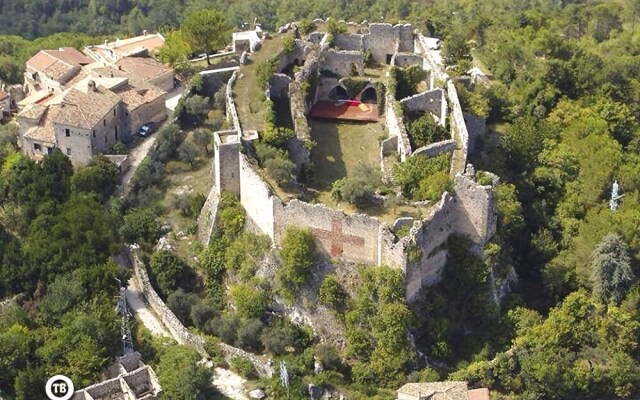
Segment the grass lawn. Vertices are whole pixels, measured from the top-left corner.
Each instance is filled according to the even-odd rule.
[[[264,121],[265,105],[261,92],[265,88],[260,88],[256,81],[255,72],[257,65],[282,51],[282,43],[283,35],[278,35],[264,41],[261,49],[250,55],[251,62],[247,65],[241,65],[238,72],[238,76],[233,89],[234,97],[241,126],[243,130],[263,130],[264,126]]]

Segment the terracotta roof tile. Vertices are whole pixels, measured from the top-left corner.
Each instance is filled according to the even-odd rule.
[[[62,106],[56,105],[47,107],[43,118],[38,125],[29,129],[24,136],[37,141],[55,144],[55,132],[53,124],[54,121],[60,112]]]
[[[86,129],[92,129],[102,121],[105,117],[120,101],[119,97],[112,92],[102,88],[98,88],[94,91],[88,91],[85,93],[75,88],[71,88],[64,96],[60,113],[54,122],[74,126]]]
[[[128,85],[113,91],[123,100],[129,110],[134,110],[144,104],[150,103],[160,97],[164,96],[165,92],[154,87],[144,88],[135,87],[131,85]]]
[[[446,381],[444,382],[416,383],[408,383],[398,389],[398,393],[416,397],[417,398],[424,397],[430,400],[468,400],[468,394],[467,383],[463,381]]]
[[[151,80],[168,72],[171,72],[171,69],[163,64],[152,58],[146,57],[125,57],[115,63],[120,69],[126,73],[135,75],[147,81]]]

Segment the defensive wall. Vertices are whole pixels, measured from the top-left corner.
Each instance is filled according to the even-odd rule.
[[[450,126],[453,138],[412,151],[402,118],[395,113],[400,103],[387,92],[385,105],[386,121],[389,136],[381,145],[381,155],[389,154],[395,147],[402,161],[413,154],[431,157],[440,153],[455,151],[458,163],[452,162],[451,172],[454,177],[455,196],[445,193],[440,202],[426,209],[426,218],[414,222],[409,234],[399,240],[389,226],[376,218],[363,214],[346,215],[343,211],[317,204],[311,204],[296,200],[285,202],[279,198],[261,176],[262,172],[240,151],[240,146],[226,148],[222,155],[216,149],[216,157],[224,157],[226,161],[216,162],[216,168],[232,170],[239,178],[234,182],[220,178],[212,190],[238,192],[241,202],[254,226],[279,245],[288,226],[310,228],[321,251],[331,258],[340,258],[372,265],[387,265],[404,271],[407,283],[407,298],[411,300],[423,285],[436,283],[446,262],[446,240],[453,233],[467,235],[480,247],[495,233],[497,217],[496,202],[492,192],[499,181],[494,177],[492,186],[482,186],[475,182],[475,173],[470,165],[464,172],[469,142],[469,137],[455,87],[447,78],[447,95],[451,105]],[[294,82],[289,82],[289,92],[297,139],[307,138],[308,128],[305,113],[308,109],[300,83],[314,75],[318,76],[320,69],[327,68],[338,74],[348,76],[351,72],[350,60],[362,63],[362,52],[356,49],[343,51],[327,50],[316,51],[305,48],[306,59]],[[397,54],[413,50],[413,31],[395,27],[389,24],[370,24],[368,34],[337,36],[334,43],[347,47],[367,46],[375,31],[385,36],[380,40],[378,56],[392,48],[392,61],[407,64],[420,62],[416,58]],[[403,106],[413,110],[427,110],[441,116],[440,121],[446,120],[447,102],[442,89],[428,91],[405,99]],[[237,119],[234,102],[229,90],[235,78],[234,72],[227,90],[228,117],[233,121]],[[428,67],[432,78],[441,76],[442,71],[425,56],[423,66]],[[316,88],[306,98],[318,98],[320,90]],[[419,258],[413,250],[411,260],[406,259],[409,249],[418,249]],[[207,210],[213,217],[205,220],[210,222],[216,220],[213,211]],[[229,171],[219,171],[216,176],[225,177]],[[410,224],[409,220],[405,218],[397,226]]]
[[[409,24],[402,24],[394,25],[387,23],[372,23],[362,30],[366,31],[361,34],[337,34],[333,39],[334,46],[340,49],[345,50],[362,52],[366,50],[370,51],[375,61],[381,64],[388,64],[391,57],[398,52],[413,52],[414,48],[414,35],[412,26]]]
[[[146,267],[140,258],[138,253],[138,249],[136,245],[127,247],[127,254],[134,271],[134,275],[139,287],[141,288],[148,304],[159,317],[162,322],[167,328],[175,340],[180,344],[194,348],[203,358],[209,360],[210,356],[205,349],[205,340],[200,336],[189,331],[166,305],[157,293],[151,284]],[[227,362],[230,362],[233,357],[240,357],[248,359],[252,362],[259,376],[264,377],[271,377],[273,373],[271,366],[258,357],[241,349],[220,342],[220,349]]]

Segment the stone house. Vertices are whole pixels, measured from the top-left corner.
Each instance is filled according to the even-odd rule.
[[[147,83],[167,92],[173,91],[175,75],[172,69],[152,58],[144,57],[126,57],[119,60],[115,63],[115,67],[131,79],[143,83]]]
[[[82,78],[82,68],[92,62],[90,58],[83,54],[75,48],[67,47],[56,50],[42,50],[26,62],[26,68],[24,76],[25,80],[25,85],[28,92],[46,91],[52,93],[60,93],[68,86],[72,85],[76,79]]]
[[[107,64],[113,64],[125,57],[136,56],[148,56],[156,53],[165,41],[164,37],[159,33],[148,33],[144,30],[143,35],[125,39],[117,39],[112,42],[105,41],[105,43],[101,45],[88,46],[84,48],[84,52],[95,61]]]
[[[397,390],[397,400],[490,400],[489,391],[485,388],[468,390],[467,383],[463,381],[446,381],[444,382],[414,383],[408,383]]]
[[[143,124],[150,122],[158,123],[166,118],[166,110],[164,102],[164,92],[153,86],[141,88],[130,85],[127,78],[85,78],[61,95],[46,99],[42,102],[26,106],[18,116],[21,136],[21,146],[24,153],[35,159],[40,159],[57,147],[70,158],[74,166],[87,165],[95,154],[107,154],[116,142],[130,142],[133,133]]]

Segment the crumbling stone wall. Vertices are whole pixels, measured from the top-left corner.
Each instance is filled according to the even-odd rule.
[[[288,88],[289,92],[290,105],[290,109],[295,135],[288,143],[289,153],[294,162],[296,167],[295,174],[300,178],[310,161],[310,151],[308,147],[311,142],[311,131],[305,113],[305,103],[304,94],[299,83],[294,81],[290,83]]]
[[[468,156],[469,140],[469,136],[462,111],[461,106],[454,83],[450,79],[447,83],[447,93],[451,106],[451,131],[455,134],[455,138],[458,143],[458,159],[460,160],[459,164],[452,163],[452,173],[462,172]]]
[[[219,194],[214,184],[211,189],[203,206],[197,220],[198,228],[198,240],[205,245],[208,245],[216,223],[219,200]]]
[[[288,98],[289,85],[293,80],[289,76],[280,73],[276,73],[268,80],[269,94],[270,98],[281,98],[287,96]]]
[[[424,61],[422,56],[414,53],[396,53],[393,58],[393,62],[392,64],[398,67],[409,67],[415,65],[423,66]]]
[[[393,25],[386,23],[373,23],[369,25],[369,33],[365,38],[365,48],[370,50],[374,59],[378,63],[383,64],[387,64],[387,56],[392,56],[398,52],[412,52],[414,49],[413,28],[410,24],[400,25]]]
[[[210,359],[210,356],[204,347],[205,343],[204,339],[200,336],[192,333],[184,326],[170,309],[165,304],[152,286],[150,282],[146,267],[139,257],[137,247],[129,246],[127,251],[130,262],[133,267],[136,279],[139,286],[142,290],[148,303],[178,343],[192,347],[205,359]],[[258,374],[262,377],[271,377],[273,372],[271,366],[263,360],[256,356],[241,349],[220,342],[220,348],[225,358],[230,361],[232,358],[237,356],[249,359],[253,364]]]
[[[494,235],[497,225],[497,215],[498,213],[494,190],[499,183],[499,179],[495,174],[486,173],[493,178],[493,185],[482,186],[475,181],[475,173],[472,166],[468,164],[465,173],[457,173],[455,177],[455,189],[457,201],[456,220],[456,231],[462,234],[466,234],[476,243],[483,245]]]
[[[481,150],[481,146],[482,140],[485,134],[486,128],[486,120],[482,118],[469,113],[463,113],[464,120],[468,131],[469,137],[469,143],[468,154],[475,154]]]
[[[361,51],[365,49],[365,35],[357,34],[338,34],[334,36],[333,42],[335,47],[342,50]]]
[[[450,139],[448,140],[442,141],[424,146],[415,150],[411,156],[416,156],[420,155],[431,158],[443,153],[452,153],[456,148],[456,144],[455,140]]]
[[[337,78],[331,77],[320,77],[319,82],[317,93],[317,101],[331,101],[329,94],[336,86],[339,86],[346,90],[343,84],[341,84]]]
[[[237,77],[237,71],[234,71],[229,80],[227,84],[226,91],[226,96],[225,100],[227,112],[226,113],[227,121],[229,121],[234,130],[236,130],[241,133],[241,128],[239,120],[237,113],[237,110],[233,96],[233,86]]]
[[[402,99],[400,102],[406,112],[428,111],[438,118],[442,126],[446,126],[447,108],[447,103],[445,97],[444,90],[437,88]]]
[[[397,151],[400,156],[401,161],[404,162],[407,157],[411,155],[412,151],[408,135],[403,121],[401,117],[397,115],[396,110],[398,103],[391,93],[387,92],[386,97],[386,123],[390,138],[394,136],[398,137],[397,144]]]
[[[364,75],[364,66],[363,53],[359,51],[336,51],[332,49],[322,52],[323,60],[321,69],[340,76],[351,76],[352,66],[354,67],[360,77]]]
[[[238,136],[238,132],[234,130],[228,131],[220,131],[214,133],[215,150],[214,151],[214,160],[215,186],[219,194],[226,191],[238,196],[240,195],[239,158],[240,145],[240,140]]]

